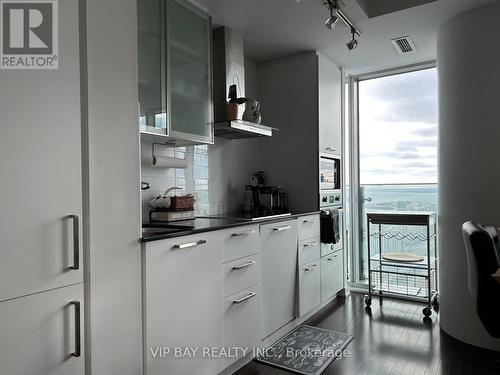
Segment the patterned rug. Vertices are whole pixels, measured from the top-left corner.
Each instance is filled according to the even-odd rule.
[[[354,338],[350,335],[329,330],[305,325],[300,325],[292,331],[269,347],[260,355],[255,359],[259,362],[295,373],[309,375],[319,375],[336,359],[348,354],[344,351],[347,346]]]

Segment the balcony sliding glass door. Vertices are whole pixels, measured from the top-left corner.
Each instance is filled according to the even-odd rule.
[[[368,283],[368,266],[366,218],[367,212],[392,211],[402,212],[411,211],[437,211],[437,72],[434,66],[429,65],[416,68],[349,78],[347,107],[350,119],[346,123],[346,149],[348,153],[346,170],[346,193],[350,214],[348,218],[350,250],[349,278],[352,285],[363,287]],[[417,242],[401,243],[394,239],[384,244],[386,252],[396,252],[402,246],[417,254],[426,250]]]

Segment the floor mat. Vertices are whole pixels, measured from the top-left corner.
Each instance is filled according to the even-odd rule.
[[[257,361],[266,364],[299,374],[312,375],[319,375],[337,358],[342,356],[345,348],[352,341],[354,337],[350,335],[316,327],[301,325],[266,349],[264,353],[256,358]]]

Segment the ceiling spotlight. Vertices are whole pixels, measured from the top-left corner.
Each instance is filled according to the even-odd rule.
[[[352,40],[346,44],[348,49],[351,51],[351,50],[355,49],[358,45],[358,41],[356,38],[356,31],[353,27],[351,30],[352,36]]]
[[[335,10],[333,6],[330,6],[330,16],[325,22],[325,26],[329,29],[333,31],[338,21],[338,18],[335,14]]]
[[[340,0],[324,0],[323,4],[328,6],[330,12],[330,16],[324,23],[328,29],[334,31],[335,27],[339,20],[343,22],[350,29],[352,36],[352,40],[346,44],[349,50],[355,49],[358,45],[358,41],[356,38],[361,36],[361,33],[350,19],[344,12],[340,7],[346,5]]]

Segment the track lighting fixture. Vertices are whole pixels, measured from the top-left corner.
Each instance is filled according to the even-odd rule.
[[[330,13],[330,17],[325,21],[325,25],[329,30],[334,30],[337,23],[339,19],[343,22],[350,28],[352,36],[352,40],[347,43],[346,44],[350,51],[354,49],[358,46],[358,42],[357,37],[361,36],[360,32],[353,23],[344,12],[340,9],[341,3],[343,6],[342,0],[327,0],[323,3],[328,6]]]
[[[336,13],[336,9],[338,9],[338,3],[336,2],[329,4],[330,16],[325,22],[325,26],[329,29],[333,31],[338,21],[338,18],[335,13]]]
[[[358,41],[356,38],[356,31],[353,27],[352,29],[351,27],[352,39],[350,42],[346,43],[347,47],[350,51],[354,49],[358,46]]]

